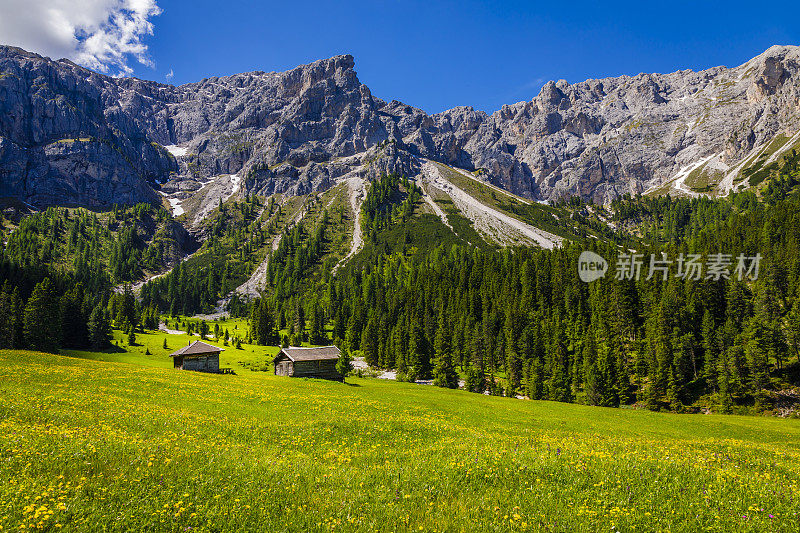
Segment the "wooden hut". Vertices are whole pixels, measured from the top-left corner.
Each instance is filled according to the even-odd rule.
[[[195,341],[169,355],[173,358],[174,369],[189,370],[203,372],[219,373],[220,369],[219,362],[219,353],[224,350],[201,341]]]
[[[317,378],[343,381],[344,376],[337,371],[336,366],[341,354],[340,350],[335,346],[309,348],[299,347],[282,348],[274,359],[274,372],[276,376],[302,377]]]

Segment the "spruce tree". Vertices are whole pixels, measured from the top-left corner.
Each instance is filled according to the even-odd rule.
[[[464,388],[470,392],[479,393],[483,393],[486,388],[485,378],[481,370],[471,365],[466,368],[465,384]]]
[[[459,377],[453,364],[452,358],[449,352],[445,352],[444,354],[438,357],[433,371],[434,385],[440,387],[453,389],[458,388],[459,381]]]
[[[586,402],[587,404],[601,406],[606,405],[608,390],[604,374],[599,372],[597,363],[598,357],[596,344],[593,335],[587,335],[583,351],[584,374]]]
[[[336,364],[336,369],[338,373],[342,376],[342,382],[351,370],[351,358],[349,353],[346,349],[342,350],[341,354]]]
[[[374,317],[371,316],[363,330],[360,345],[366,362],[370,367],[378,367],[378,351],[379,347],[375,321]]]
[[[59,301],[55,292],[55,288],[49,278],[45,279],[36,285],[25,307],[24,314],[24,334],[27,345],[32,349],[45,352],[57,353],[61,334],[60,330]]]
[[[800,364],[800,298],[797,298],[791,308],[786,321],[786,337],[788,344],[795,356],[797,363]]]
[[[105,349],[109,344],[111,337],[110,325],[104,309],[100,304],[93,309],[88,322],[88,333],[90,342],[93,348],[98,349]]]

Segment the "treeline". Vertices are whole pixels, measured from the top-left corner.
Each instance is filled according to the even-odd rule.
[[[112,324],[128,336],[128,344],[135,344],[136,332],[146,329],[157,329],[159,316],[154,308],[143,308],[137,303],[129,286],[122,293],[94,292],[86,289],[81,282],[76,282],[72,277],[46,276],[34,286],[29,295],[12,284],[11,279],[5,279],[0,290],[0,348],[27,349],[56,353],[61,349],[104,349],[110,346]]]
[[[189,259],[179,264],[167,274],[145,284],[140,291],[144,306],[151,306],[174,316],[211,312],[221,298],[245,281],[256,265],[262,251],[270,244],[272,235],[277,229],[277,221],[282,213],[281,207],[272,199],[265,205],[256,195],[239,201],[219,205],[207,222],[207,238],[200,249]],[[232,303],[231,316],[239,316],[247,310],[237,298]]]
[[[422,196],[422,191],[416,184],[397,174],[384,174],[380,179],[372,183],[361,208],[361,222],[364,233],[370,241],[375,242],[380,231],[384,230],[394,223],[407,221],[413,214],[415,206]]]

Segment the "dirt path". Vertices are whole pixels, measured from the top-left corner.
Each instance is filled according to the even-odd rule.
[[[180,330],[176,330],[170,329],[167,328],[164,322],[160,322],[159,325],[159,330],[174,335],[181,335],[185,334],[185,332]]]

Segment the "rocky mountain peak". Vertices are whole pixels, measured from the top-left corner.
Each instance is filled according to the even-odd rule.
[[[326,188],[354,172],[370,175],[382,168],[414,172],[420,156],[470,170],[483,169],[483,178],[523,196],[546,199],[576,194],[604,203],[623,193],[638,193],[676,179],[684,169],[702,160],[713,167],[712,185],[727,177],[746,156],[780,134],[795,135],[800,129],[800,47],[776,46],[738,67],[614,77],[571,84],[563,80],[547,82],[533,100],[507,105],[490,115],[464,105],[432,116],[403,102],[378,100],[358,79],[352,55],[339,55],[281,72],[255,72],[210,78],[176,87],[137,79],[117,79],[95,73],[67,61],[55,61],[12,47],[2,46],[0,58],[0,195],[19,197],[33,204],[69,203],[97,206],[157,199],[156,191],[187,196],[213,185],[219,176],[234,176],[242,182],[234,191],[299,193]]]

